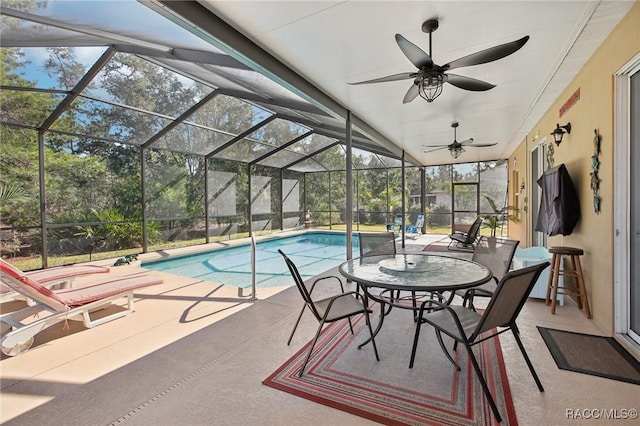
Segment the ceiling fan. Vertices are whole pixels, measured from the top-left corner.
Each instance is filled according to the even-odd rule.
[[[465,151],[464,147],[488,147],[496,145],[496,143],[492,143],[478,144],[470,145],[474,142],[473,138],[468,139],[460,142],[457,141],[457,135],[456,130],[459,125],[459,122],[455,122],[450,125],[454,130],[454,140],[452,144],[446,145],[423,145],[424,147],[429,148],[434,148],[434,149],[423,151],[427,153],[435,151],[442,149],[448,149],[453,158],[457,158]]]
[[[395,35],[396,42],[407,58],[418,68],[418,72],[401,73],[379,78],[347,84],[355,85],[413,79],[413,83],[405,95],[403,103],[411,102],[419,95],[430,103],[441,94],[443,84],[448,83],[465,90],[476,91],[486,91],[496,86],[487,82],[469,77],[447,73],[447,71],[457,68],[488,63],[505,57],[519,50],[528,41],[529,35],[518,40],[495,46],[463,57],[441,66],[434,63],[432,57],[432,33],[439,27],[438,19],[429,19],[422,24],[422,31],[429,34],[429,55],[399,34]]]

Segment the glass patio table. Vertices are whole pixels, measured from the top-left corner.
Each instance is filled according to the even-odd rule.
[[[365,256],[349,260],[341,264],[339,268],[340,273],[349,280],[353,281],[363,288],[364,300],[367,307],[370,299],[381,303],[380,320],[374,332],[374,338],[380,330],[385,317],[393,307],[417,311],[416,295],[427,295],[444,300],[444,293],[450,293],[447,302],[450,303],[456,291],[468,289],[485,283],[492,279],[492,272],[484,266],[470,260],[442,255],[419,253],[399,253],[394,255]],[[409,297],[399,297],[399,291],[409,292]],[[369,341],[364,341],[360,347]],[[385,305],[389,306],[385,312]],[[407,304],[407,299],[412,302]]]

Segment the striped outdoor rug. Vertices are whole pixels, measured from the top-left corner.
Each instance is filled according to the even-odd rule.
[[[430,425],[487,425],[496,423],[465,350],[460,345],[455,359],[463,369],[458,373],[441,352],[432,328],[423,325],[414,369],[408,368],[415,327],[411,312],[395,309],[385,319],[384,326],[376,339],[381,361],[376,361],[370,344],[358,350],[356,346],[368,337],[363,317],[354,322],[355,335],[351,335],[346,320],[326,326],[317,344],[312,357],[302,378],[296,376],[307,353],[308,343],[265,380],[264,384],[316,402],[384,424]],[[517,423],[499,342],[496,337],[476,346],[474,350],[504,420],[503,424],[513,425]],[[374,326],[378,320],[373,316]]]

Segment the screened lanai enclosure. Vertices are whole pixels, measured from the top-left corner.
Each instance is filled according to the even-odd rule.
[[[240,61],[216,45],[215,40],[204,40],[168,19],[148,4],[133,1],[119,2],[117,9],[104,2],[63,2],[8,1],[2,3],[1,76],[1,232],[3,257],[31,260],[26,269],[209,242],[277,231],[309,227],[339,230],[385,230],[390,223],[414,224],[418,213],[426,216],[424,232],[450,234],[454,224],[469,224],[479,215],[491,215],[507,204],[507,162],[500,161],[422,167],[358,118],[332,111]]]

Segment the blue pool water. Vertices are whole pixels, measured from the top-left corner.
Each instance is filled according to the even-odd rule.
[[[310,278],[338,265],[346,260],[345,250],[346,234],[320,233],[308,233],[303,235],[273,239],[258,242],[256,252],[256,287],[261,288],[290,286],[294,284],[285,262],[277,250],[281,249],[297,266],[303,279]],[[251,246],[247,244],[230,248],[225,248],[198,254],[142,263],[143,268],[165,272],[244,288],[251,287]],[[354,257],[359,256],[359,239],[354,233],[352,243]]]

